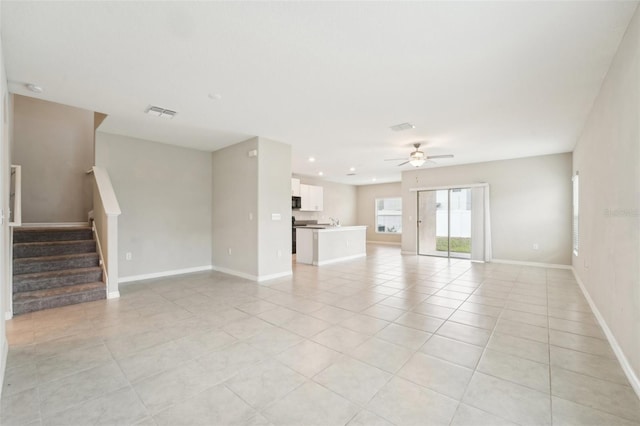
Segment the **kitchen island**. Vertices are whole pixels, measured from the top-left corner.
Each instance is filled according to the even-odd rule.
[[[340,226],[336,227],[316,225],[297,228],[296,247],[296,262],[319,266],[337,262],[366,256],[366,230],[367,226]]]

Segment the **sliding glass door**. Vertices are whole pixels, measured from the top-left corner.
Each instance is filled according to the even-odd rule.
[[[418,254],[424,255],[470,259],[471,255],[472,238],[471,227],[472,193],[471,188],[451,188],[445,189],[418,191]]]

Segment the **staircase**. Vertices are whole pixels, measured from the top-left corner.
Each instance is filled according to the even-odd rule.
[[[92,230],[88,227],[30,227],[14,228],[13,243],[13,314],[17,315],[35,311],[106,298],[106,286],[103,280],[103,274]]]

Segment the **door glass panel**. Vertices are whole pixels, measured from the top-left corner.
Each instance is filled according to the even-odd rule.
[[[469,259],[471,252],[471,218],[472,196],[471,188],[450,189],[450,233],[449,237],[450,245],[450,257]]]
[[[455,188],[453,189],[418,191],[418,254],[423,255],[460,258],[469,259],[471,250],[471,199],[472,193],[470,188]]]
[[[431,191],[418,191],[418,253],[422,255],[440,256],[449,257],[448,220],[448,190],[435,190]]]

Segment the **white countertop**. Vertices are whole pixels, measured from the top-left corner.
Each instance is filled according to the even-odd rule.
[[[328,232],[345,231],[362,229],[366,229],[367,227],[366,225],[354,226],[339,226],[335,227],[331,226],[322,227],[322,225],[310,225],[308,226],[295,228],[299,231],[302,230],[306,230],[318,232]]]

